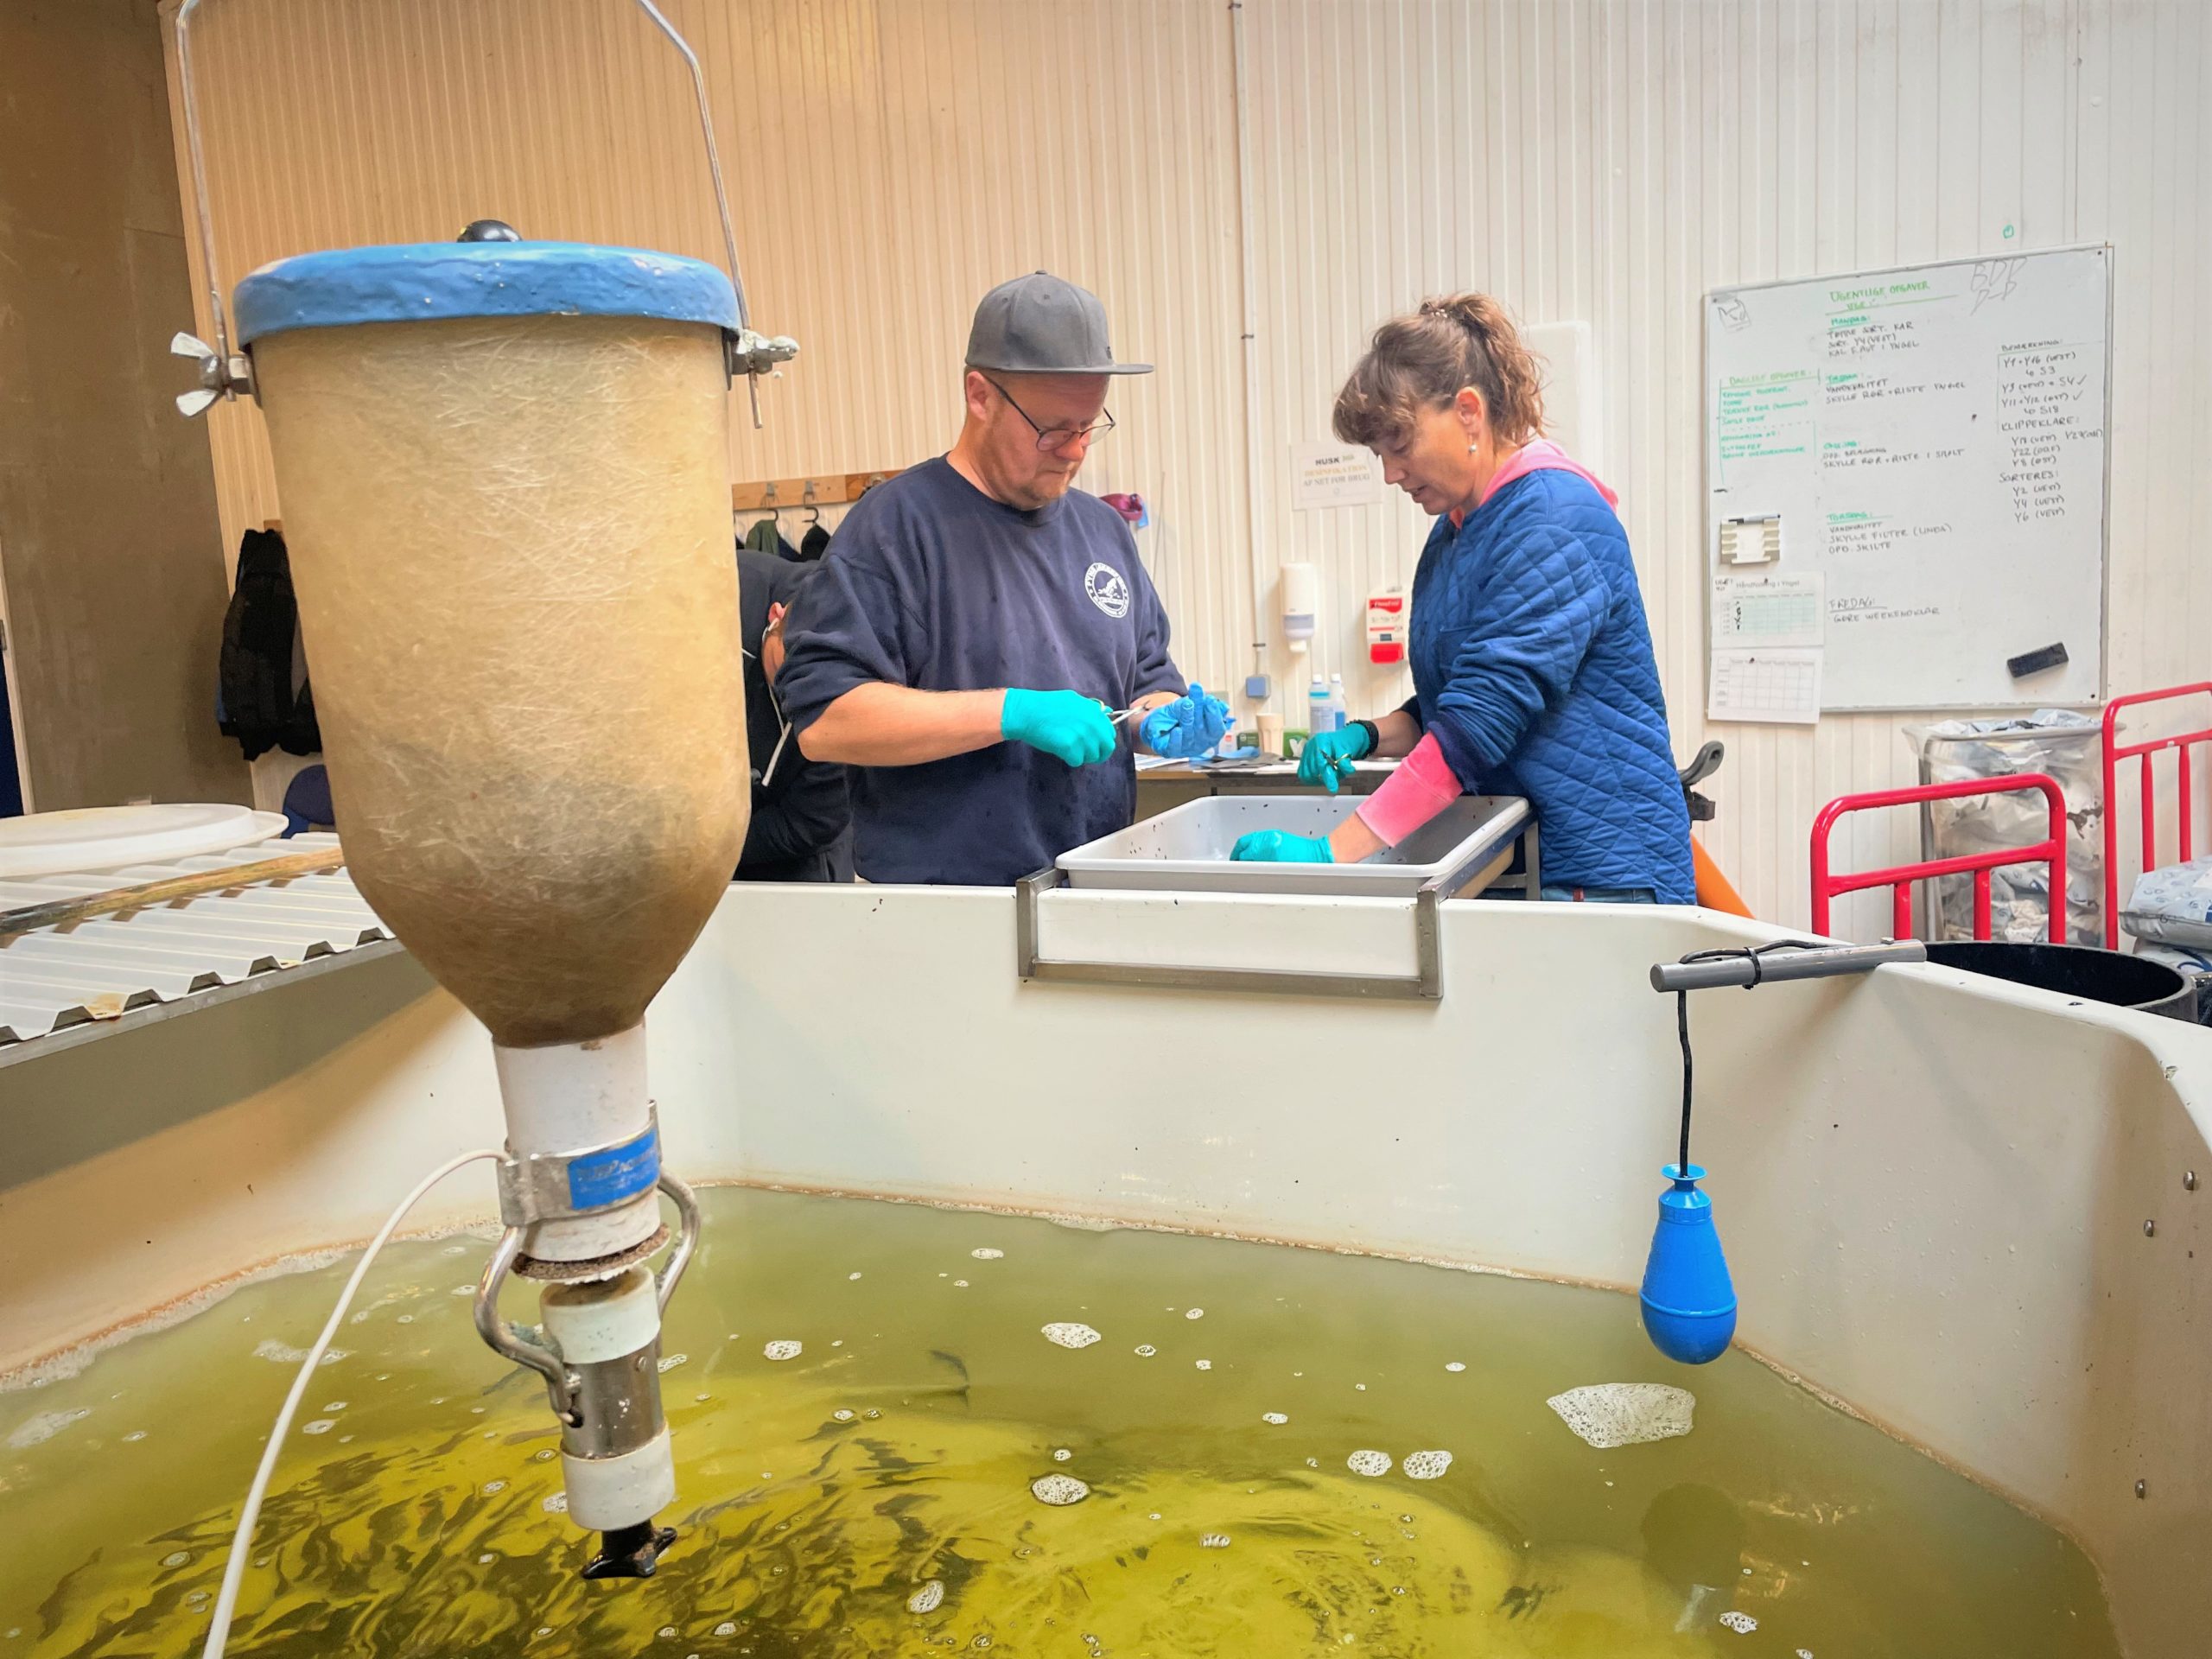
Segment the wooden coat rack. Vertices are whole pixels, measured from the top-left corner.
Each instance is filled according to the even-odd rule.
[[[777,510],[797,507],[840,505],[856,500],[868,490],[895,476],[902,468],[887,468],[871,472],[836,474],[817,476],[756,480],[733,486],[733,510],[738,512]]]
[[[858,499],[868,490],[898,475],[904,468],[896,468],[741,482],[732,486],[733,512],[847,505]],[[272,518],[264,522],[263,528],[282,533],[282,519]]]

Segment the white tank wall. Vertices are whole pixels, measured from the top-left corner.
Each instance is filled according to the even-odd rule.
[[[1640,1271],[1679,1100],[1672,1004],[1644,980],[1650,962],[1754,935],[1702,913],[1452,905],[1443,913],[1447,994],[1440,1007],[1019,983],[1010,896],[975,891],[737,887],[650,1018],[652,1085],[680,1173],[1071,1211],[1389,1251],[1632,1286]],[[1742,1298],[1746,1342],[2069,1527],[2107,1571],[2132,1652],[2182,1659],[2212,1610],[2212,1448],[2201,1404],[2212,1390],[2211,1033],[1916,968],[1852,983],[1705,993],[1692,1001],[1700,1082],[1698,1141]],[[424,1166],[499,1134],[489,1043],[409,962],[394,958],[0,1071],[0,1116],[16,1139],[0,1208],[0,1366],[48,1351],[276,1252],[359,1239]],[[433,1221],[491,1213],[489,1178],[468,1172],[428,1212]],[[1207,923],[1235,950],[1236,913]]]

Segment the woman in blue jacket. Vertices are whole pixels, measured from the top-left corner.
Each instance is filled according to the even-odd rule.
[[[1397,843],[1465,792],[1522,795],[1529,800],[1540,823],[1547,899],[1694,903],[1694,887],[1688,820],[1643,603],[1613,493],[1543,437],[1537,365],[1499,302],[1472,292],[1424,302],[1418,313],[1384,323],[1337,398],[1333,425],[1341,440],[1368,446],[1382,459],[1385,477],[1437,518],[1415,572],[1408,641],[1415,696],[1397,710],[1308,741],[1300,777],[1331,788],[1366,754],[1402,758],[1395,773],[1325,837],[1263,830],[1242,838],[1237,859],[1354,862]]]

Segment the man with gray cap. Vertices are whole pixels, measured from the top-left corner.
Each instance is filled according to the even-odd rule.
[[[1112,377],[1151,371],[1113,359],[1103,306],[1090,292],[1040,271],[995,288],[977,307],[967,357],[964,426],[952,450],[869,491],[839,526],[821,569],[786,621],[787,652],[777,690],[804,755],[851,766],[856,869],[868,881],[1007,886],[1073,847],[1127,826],[1135,814],[1135,764],[1123,731],[1162,756],[1194,759],[1213,746],[1226,728],[1225,705],[1182,680],[1168,653],[1169,624],[1121,513],[1071,485],[1090,448],[1114,427],[1105,398]]]

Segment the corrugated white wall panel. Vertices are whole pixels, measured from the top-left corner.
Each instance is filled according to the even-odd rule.
[[[1681,753],[1704,736],[1702,295],[1720,286],[2106,239],[2117,245],[2109,666],[2114,690],[2145,689],[2212,672],[2206,474],[2212,454],[2205,174],[2212,136],[2196,105],[2208,68],[2206,8],[2184,3],[1746,0],[1435,3],[1256,0],[1244,10],[1254,47],[1263,352],[1262,451],[1279,466],[1293,440],[1325,435],[1330,397],[1372,321],[1449,288],[1487,288],[1531,322],[1586,321],[1592,328],[1604,459],[1635,546]],[[1840,793],[1915,781],[1904,714],[1831,716],[1814,729],[1717,727],[1731,748],[1707,842],[1762,914],[1800,924],[1807,913],[1807,836],[1817,805]],[[1262,493],[1262,548],[1325,563],[1337,608],[1325,625],[1331,664],[1355,650],[1357,599],[1377,581],[1408,577],[1425,522],[1408,505],[1294,514],[1280,487]],[[1897,814],[1846,821],[1838,862],[1862,867],[1913,854],[1917,824]],[[1396,679],[1350,663],[1345,674],[1370,706],[1401,691]],[[1857,931],[1882,931],[1885,912],[1870,899],[1846,912]]]
[[[1532,322],[1588,321],[1603,463],[1623,499],[1682,754],[1703,736],[1701,295],[1716,286],[2106,239],[2116,256],[2109,674],[2120,690],[2211,672],[2212,275],[2212,128],[2197,108],[2212,69],[2204,6],[2173,0],[1247,0],[1258,379],[1257,596],[1248,557],[1231,9],[1221,0],[681,0],[668,9],[706,65],[756,320],[803,340],[800,362],[763,391],[768,429],[732,438],[739,478],[901,464],[942,450],[957,426],[957,360],[973,302],[993,281],[1044,264],[1101,291],[1124,352],[1159,362],[1160,374],[1116,391],[1122,429],[1093,456],[1085,484],[1143,492],[1156,513],[1143,545],[1174,617],[1180,661],[1211,684],[1248,672],[1255,598],[1272,613],[1276,566],[1310,558],[1328,580],[1319,667],[1340,670],[1362,709],[1405,696],[1404,677],[1366,665],[1359,624],[1367,591],[1409,579],[1426,524],[1409,504],[1292,512],[1288,446],[1326,435],[1332,396],[1375,323],[1433,291],[1487,287]],[[621,0],[213,0],[199,29],[211,170],[227,279],[270,257],[325,245],[451,236],[472,216],[509,216],[532,234],[639,243],[715,258],[720,245],[681,65]],[[1709,844],[1762,915],[1802,922],[1809,819],[1834,794],[1911,780],[1904,715],[1853,715],[1805,731],[1732,726]],[[257,415],[240,406],[212,416],[227,538],[276,511]],[[1845,862],[1910,852],[1915,831],[1904,818],[1848,831]],[[1278,703],[1299,724],[1298,659],[1275,652]]]

